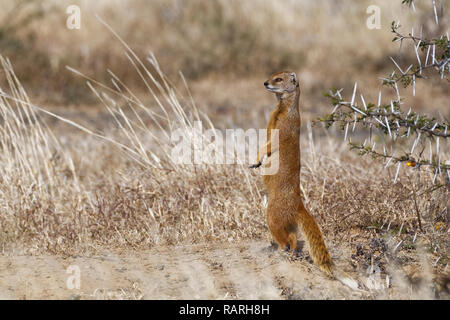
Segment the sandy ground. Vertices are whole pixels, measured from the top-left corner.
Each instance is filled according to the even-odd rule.
[[[386,274],[371,275],[347,272],[361,283],[364,291],[355,291],[332,279],[328,278],[306,258],[293,258],[285,252],[269,250],[266,241],[224,245],[195,245],[171,247],[156,247],[146,251],[125,253],[109,252],[99,255],[87,257],[78,256],[65,258],[51,255],[25,256],[5,255],[0,256],[0,299],[7,299],[352,299],[433,298],[433,293],[428,289],[423,287],[416,291],[395,272],[389,275],[389,287],[387,287]],[[79,276],[79,288],[77,288],[77,272]]]

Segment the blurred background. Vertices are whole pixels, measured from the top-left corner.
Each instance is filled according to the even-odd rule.
[[[439,25],[434,24],[432,1],[415,1],[416,12],[399,1],[369,0],[352,1],[346,0],[286,0],[282,1],[254,0],[241,1],[233,0],[202,1],[198,0],[126,0],[71,1],[59,0],[3,0],[0,15],[0,53],[10,59],[22,84],[33,99],[48,106],[89,106],[97,104],[98,100],[87,89],[84,81],[64,67],[68,65],[101,81],[109,81],[108,68],[135,90],[145,90],[143,83],[125,56],[123,45],[95,18],[96,13],[103,18],[142,59],[152,50],[166,74],[176,83],[180,81],[179,72],[183,73],[200,108],[208,109],[211,117],[232,119],[234,124],[248,123],[243,110],[270,107],[274,100],[263,89],[262,84],[269,74],[286,68],[298,72],[303,90],[302,100],[305,117],[327,111],[330,106],[323,94],[333,87],[344,88],[344,93],[350,94],[356,80],[367,100],[376,101],[381,84],[380,78],[389,75],[395,67],[389,57],[394,57],[400,65],[406,67],[416,59],[412,48],[399,48],[399,43],[393,43],[390,28],[392,20],[400,21],[404,34],[410,33],[413,25],[419,33],[419,26],[423,24],[423,33],[430,37],[448,31],[449,18],[438,9]],[[428,111],[437,117],[449,115],[447,100],[448,83],[435,80],[424,82],[418,81],[416,97],[412,97],[410,88],[402,92],[415,109]],[[74,4],[81,9],[80,29],[68,29],[65,23],[68,18],[67,7]],[[380,7],[380,29],[368,29],[367,20],[372,13],[366,11],[371,4]]]

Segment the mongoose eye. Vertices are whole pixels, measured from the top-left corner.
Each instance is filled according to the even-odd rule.
[[[277,78],[273,81],[277,82],[281,82],[282,80],[282,78]]]

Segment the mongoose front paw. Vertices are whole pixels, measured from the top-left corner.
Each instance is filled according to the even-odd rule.
[[[260,167],[262,163],[260,162],[259,162],[256,164],[250,165],[249,168],[256,168]]]

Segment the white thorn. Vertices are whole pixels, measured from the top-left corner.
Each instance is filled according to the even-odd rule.
[[[432,156],[433,152],[432,147],[432,143],[433,142],[429,141],[430,153],[430,160],[429,161],[431,165],[432,162]]]
[[[390,127],[388,120],[389,119],[385,116],[386,125],[388,130],[389,135],[392,139],[392,135]]]
[[[433,1],[433,5],[435,20],[436,24],[439,24],[437,13],[436,5],[436,1],[434,0]]]
[[[395,65],[400,71],[403,75],[405,74],[398,64],[397,63],[391,56],[390,58],[393,62]]]
[[[418,49],[421,43],[421,40],[419,40],[417,46],[414,46],[415,50],[416,57],[418,61],[420,69],[419,73],[421,73],[422,69],[421,71],[422,68],[421,61],[419,56]]]
[[[424,66],[426,67],[428,63],[429,54],[430,52],[431,46],[428,46],[426,57],[425,61],[425,65]]]
[[[353,93],[351,101],[351,106],[353,106],[356,93],[357,86],[357,82],[355,82]]]
[[[392,155],[387,162],[385,166],[385,168],[387,168],[393,158]]]
[[[400,103],[401,98],[400,97],[399,90],[396,82],[395,81],[394,86],[397,96],[397,101]]]
[[[375,117],[373,119],[380,123],[383,127],[387,127],[386,126],[382,121]]]
[[[402,240],[394,247],[394,251],[396,251],[398,247],[402,244],[403,240]]]
[[[367,107],[363,96],[362,93],[360,96],[365,110],[367,111]]]
[[[397,181],[398,177],[401,163],[399,162],[397,166],[397,168],[394,180],[394,185]]]
[[[436,153],[439,154],[439,137],[437,137],[436,140]]]
[[[435,64],[436,63],[435,54],[435,44],[433,44],[433,45],[432,49],[433,47],[432,55],[432,64]]]
[[[434,263],[434,266],[436,266],[438,262],[441,258],[442,257],[438,257]]]
[[[410,153],[411,154],[413,153],[416,146],[420,138],[421,134],[421,132],[419,132],[417,138],[415,140]]]

